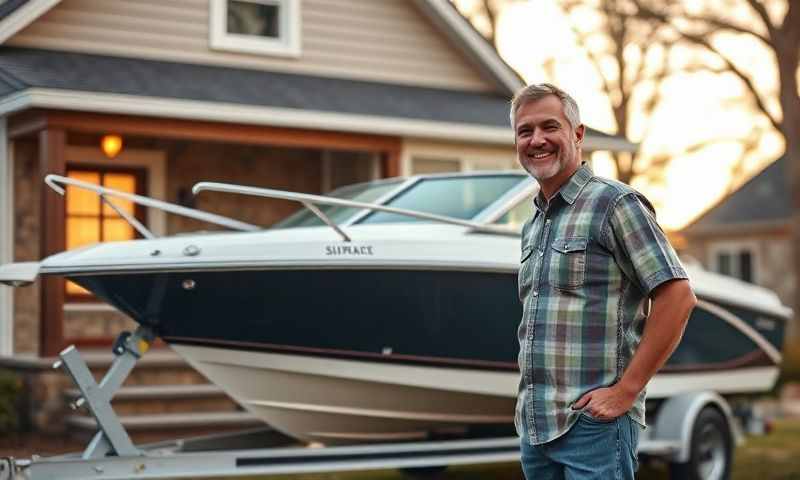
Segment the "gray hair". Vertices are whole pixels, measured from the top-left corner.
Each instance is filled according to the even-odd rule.
[[[581,124],[579,109],[576,101],[567,93],[554,85],[547,83],[530,84],[517,91],[511,102],[510,113],[510,121],[513,130],[515,127],[515,117],[518,110],[525,104],[545,97],[549,95],[554,95],[561,101],[564,113],[572,128],[575,129]]]

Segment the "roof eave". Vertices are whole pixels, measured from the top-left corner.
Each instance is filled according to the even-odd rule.
[[[613,136],[595,136],[585,135],[583,142],[583,149],[589,151],[603,151],[626,152],[635,153],[639,148],[639,144],[629,141],[623,137]]]
[[[462,122],[451,122],[314,110],[301,110],[297,109],[135,95],[45,88],[29,88],[0,99],[0,115],[4,116],[32,108],[41,108],[128,115],[133,115],[271,126],[280,127],[377,134],[382,135],[488,144],[502,146],[513,146],[513,133],[511,128]],[[635,151],[638,145],[617,137],[585,136],[583,150]]]
[[[60,0],[32,0],[22,5],[6,17],[0,21],[0,44],[4,43],[10,38],[62,1]]]
[[[325,111],[258,106],[229,103],[110,93],[88,92],[71,90],[40,88],[29,88],[0,99],[0,115],[4,116],[32,108],[40,108],[127,115],[132,115],[270,126],[372,134],[469,142],[508,146],[513,145],[513,136],[510,128],[459,122],[450,122]]]
[[[457,48],[477,65],[482,71],[493,79],[510,96],[525,85],[524,81],[500,56],[496,49],[487,42],[475,29],[470,26],[456,9],[448,4],[449,0],[414,0],[414,2],[425,15],[445,32]]]
[[[703,237],[719,235],[727,235],[736,234],[740,235],[761,234],[781,232],[790,228],[789,219],[777,219],[771,220],[708,225],[696,224],[690,225],[680,230],[681,234],[687,237]]]

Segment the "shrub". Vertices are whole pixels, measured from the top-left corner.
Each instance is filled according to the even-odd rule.
[[[18,406],[20,397],[22,393],[22,383],[18,376],[12,372],[5,370],[0,370],[0,434],[10,433],[16,431],[19,427],[19,415]]]

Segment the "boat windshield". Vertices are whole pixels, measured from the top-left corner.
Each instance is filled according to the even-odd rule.
[[[424,178],[386,203],[388,206],[468,220],[475,217],[511,189],[527,179],[524,175],[487,175],[483,176]],[[376,211],[365,217],[359,224],[399,223],[413,223],[430,222],[430,220],[385,212]]]
[[[350,185],[337,189],[325,195],[335,198],[369,203],[373,203],[382,196],[398,186],[403,181],[401,180],[376,183],[365,183]],[[308,209],[302,208],[301,210],[275,224],[271,228],[293,228],[325,225],[323,221]],[[336,223],[338,224],[348,219],[362,209],[329,205],[317,205],[317,207]]]

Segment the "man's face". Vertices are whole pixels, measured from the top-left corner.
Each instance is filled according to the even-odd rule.
[[[520,107],[515,116],[515,142],[518,160],[522,167],[541,183],[545,190],[555,190],[575,172],[580,164],[580,146],[584,133],[584,126],[580,125],[576,130],[572,128],[564,113],[561,101],[554,95],[549,95],[540,99],[526,103]]]

